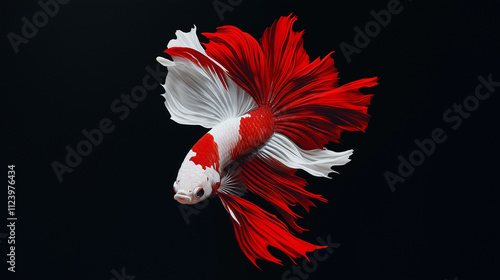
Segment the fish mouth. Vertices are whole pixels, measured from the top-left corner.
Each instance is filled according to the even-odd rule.
[[[183,190],[178,190],[178,192],[174,195],[174,199],[177,201],[182,204],[194,204],[192,197],[187,193]]]

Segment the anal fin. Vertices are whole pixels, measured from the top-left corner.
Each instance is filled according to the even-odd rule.
[[[295,260],[303,256],[308,259],[306,253],[326,247],[312,244],[300,239],[292,234],[288,229],[286,225],[275,216],[265,211],[256,205],[244,199],[244,198],[221,192],[219,196],[223,204],[233,218],[233,222],[236,238],[244,254],[249,258],[252,263],[260,269],[256,262],[257,259],[267,260],[282,265],[281,260],[273,256],[268,250],[268,246],[272,246],[283,252],[296,264]]]

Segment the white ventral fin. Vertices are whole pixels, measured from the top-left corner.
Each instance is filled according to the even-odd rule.
[[[228,212],[232,218],[233,219],[241,226],[240,222],[237,219],[234,214],[232,209],[228,206],[222,198],[220,199],[224,207]]]
[[[221,180],[221,184],[217,190],[218,193],[226,194],[231,196],[240,197],[247,191],[243,183],[243,178],[239,169],[237,165],[234,165],[227,168],[225,174]],[[223,205],[228,212],[235,221],[240,224],[233,212],[233,210],[226,204],[222,198],[221,199]]]
[[[221,184],[217,190],[217,192],[228,194],[233,196],[240,197],[247,191],[243,183],[243,178],[237,164],[234,164],[227,167],[226,171],[221,180]]]

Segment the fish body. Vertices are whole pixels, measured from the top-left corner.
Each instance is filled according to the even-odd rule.
[[[181,203],[188,204],[194,204],[208,197],[217,191],[225,168],[230,164],[244,156],[249,154],[261,147],[271,137],[274,132],[274,118],[270,109],[261,107],[242,116],[228,119],[215,126],[208,132],[194,145],[185,158],[182,164],[177,178],[174,184],[174,190],[177,194],[173,197]],[[189,186],[204,186],[204,195],[197,197],[194,192],[189,190],[185,191],[184,185]]]
[[[341,131],[364,131],[368,123],[367,107],[370,103],[371,95],[362,94],[358,89],[377,85],[377,77],[361,79],[339,86],[337,71],[329,54],[324,58],[311,61],[303,47],[303,32],[296,32],[291,29],[296,17],[291,15],[279,19],[265,31],[260,41],[232,26],[222,26],[214,33],[201,33],[210,40],[203,48],[197,36],[195,27],[186,33],[177,30],[177,38],[170,41],[165,51],[173,60],[157,57],[158,62],[169,69],[165,82],[165,104],[174,121],[187,125],[200,125],[210,130],[190,149],[182,163],[173,186],[175,194],[174,199],[183,204],[196,204],[214,194],[218,196],[230,216],[240,248],[253,264],[257,266],[256,260],[261,259],[281,264],[281,260],[270,254],[267,247],[272,246],[284,252],[293,261],[307,253],[325,247],[312,244],[298,238],[296,234],[306,230],[297,224],[297,219],[302,218],[290,208],[298,204],[308,211],[314,200],[328,202],[322,196],[308,192],[305,188],[308,182],[294,174],[299,168],[314,176],[329,178],[329,173],[334,172],[330,167],[347,164],[353,151],[334,152],[323,147],[329,142],[339,142]],[[266,211],[245,198],[246,190],[256,194],[275,207],[281,218]]]

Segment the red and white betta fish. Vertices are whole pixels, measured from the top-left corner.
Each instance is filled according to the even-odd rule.
[[[182,163],[173,186],[175,192],[174,199],[183,204],[195,204],[215,194],[219,197],[232,220],[237,240],[244,253],[257,268],[256,258],[281,264],[280,260],[270,254],[267,247],[272,246],[282,251],[294,261],[307,253],[325,247],[315,245],[302,240],[292,234],[292,230],[301,233],[305,230],[295,222],[301,217],[290,208],[298,203],[308,211],[310,206],[315,206],[311,199],[327,202],[324,197],[305,191],[306,180],[293,174],[300,168],[314,176],[328,177],[332,166],[346,165],[353,151],[333,152],[323,147],[330,141],[338,142],[342,131],[365,131],[369,118],[367,107],[372,96],[360,93],[359,88],[377,86],[377,78],[365,78],[339,86],[336,68],[330,54],[323,58],[311,62],[303,47],[303,33],[291,30],[296,16],[282,17],[266,30],[259,42],[234,26],[222,26],[214,33],[201,33],[210,40],[202,47],[196,33],[196,26],[187,33],[176,31],[177,38],[170,41],[165,51],[173,60],[157,57],[158,62],[168,68],[165,84],[165,104],[174,121],[187,125],[200,125],[210,130],[192,147]],[[275,207],[287,224],[242,196],[246,190],[260,196]]]

